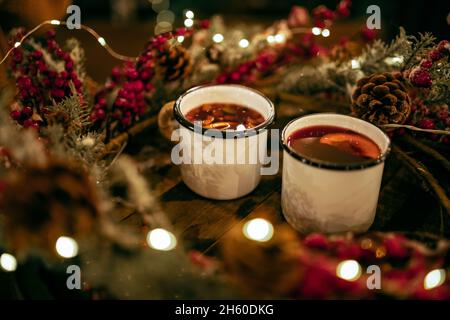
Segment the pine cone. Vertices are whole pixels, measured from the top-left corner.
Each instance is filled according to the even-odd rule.
[[[0,198],[0,209],[5,214],[6,232],[7,241],[14,252],[25,252],[32,247],[44,249],[50,254],[54,254],[56,240],[61,236],[78,236],[88,234],[92,229],[95,218],[98,214],[98,201],[96,197],[96,191],[85,172],[61,162],[53,162],[44,167],[26,168],[22,171],[13,171],[7,176],[4,191]]]
[[[403,124],[409,116],[411,109],[411,102],[409,97],[401,75],[388,73],[376,73],[361,79],[357,82],[357,87],[352,96],[352,114],[362,119],[373,123],[377,125],[390,124]]]
[[[180,45],[176,45],[169,48],[161,53],[158,57],[159,74],[167,81],[172,81],[186,77],[190,73],[191,69],[190,55],[186,49]]]

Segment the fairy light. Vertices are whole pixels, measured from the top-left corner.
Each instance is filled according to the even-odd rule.
[[[330,30],[328,29],[323,29],[321,32],[322,36],[325,37],[329,37],[330,35]]]
[[[285,36],[282,34],[276,34],[274,37],[274,41],[277,43],[283,43],[285,40]]]
[[[39,24],[29,31],[18,41],[14,43],[13,47],[8,50],[5,55],[0,61],[0,65],[3,64],[12,53],[15,48],[17,48],[23,44],[23,42],[33,34],[42,28],[47,25],[60,26],[64,26],[68,24],[63,21],[56,20],[55,18],[51,20],[46,20]],[[97,39],[99,43],[110,55],[119,60],[126,61],[133,61],[137,60],[137,57],[132,57],[124,55],[118,53],[114,50],[108,45],[103,37],[98,34],[95,30],[88,26],[81,24],[81,29],[87,32]]]
[[[186,18],[191,19],[195,18],[194,17],[194,12],[191,10],[187,10],[185,13]]]
[[[270,45],[271,44],[275,42],[275,37],[273,35],[269,35],[268,37],[267,35],[267,41]]]
[[[239,42],[239,46],[242,48],[247,48],[249,45],[249,41],[246,39],[241,39]]]
[[[215,43],[219,43],[223,41],[224,40],[224,36],[222,34],[218,33],[217,33],[213,35],[212,39]]]
[[[359,263],[355,260],[346,260],[339,263],[336,270],[336,274],[338,277],[348,281],[354,281],[358,279],[361,275],[361,267]]]
[[[158,228],[151,230],[147,235],[147,243],[151,248],[162,251],[169,251],[175,248],[177,244],[177,242],[176,238],[173,233],[170,232],[162,228]]]
[[[64,258],[71,258],[75,257],[78,253],[78,245],[76,241],[72,238],[64,236],[62,236],[57,239],[56,244],[56,250],[59,255]]]
[[[3,253],[0,257],[0,265],[3,270],[7,272],[12,272],[16,270],[17,266],[17,262],[16,258],[12,255],[7,253]]]
[[[446,278],[446,274],[444,269],[434,269],[427,274],[424,279],[424,287],[426,290],[430,290],[435,288],[438,287],[444,283]]]
[[[313,27],[311,30],[313,34],[317,36],[321,34],[322,30],[321,28],[317,27]]]
[[[354,69],[359,69],[361,66],[360,62],[358,60],[354,59],[352,59],[351,62],[351,68]]]
[[[103,37],[99,37],[97,40],[100,44],[100,45],[104,47],[106,45],[106,41]]]
[[[273,237],[274,229],[272,224],[268,221],[264,219],[260,218],[256,218],[251,220],[244,224],[243,229],[243,233],[248,239],[260,242],[264,242],[268,241]]]
[[[180,43],[181,43],[185,40],[184,36],[181,36],[181,35],[177,37],[177,41]]]
[[[185,19],[184,22],[185,27],[189,27],[188,28],[193,26],[194,22],[193,20],[188,18],[189,19]]]

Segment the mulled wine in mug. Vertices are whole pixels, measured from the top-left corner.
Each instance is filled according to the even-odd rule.
[[[281,140],[284,149],[283,156],[282,205],[283,213],[288,222],[298,230],[305,233],[314,232],[323,232],[328,233],[354,231],[352,232],[363,232],[367,230],[374,220],[384,166],[384,161],[390,150],[390,140],[383,131],[368,122],[348,116],[333,114],[317,114],[303,117],[291,121],[283,130]]]
[[[274,107],[270,100],[255,90],[238,85],[211,85],[193,88],[181,96],[175,103],[173,111],[175,118],[179,124],[178,135],[179,142],[172,151],[172,162],[180,164],[182,179],[189,188],[198,194],[207,198],[222,200],[234,199],[246,195],[255,189],[260,181],[262,166],[265,162],[267,143],[267,127],[273,122],[275,115]]]

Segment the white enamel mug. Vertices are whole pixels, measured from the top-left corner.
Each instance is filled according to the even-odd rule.
[[[375,216],[385,160],[390,150],[390,141],[386,134],[375,126],[365,121],[349,116],[334,114],[316,114],[302,117],[294,120],[287,124],[282,133],[281,140],[284,149],[283,153],[282,210],[287,221],[301,233],[320,232],[326,233],[353,232],[365,232],[372,224]],[[382,155],[377,159],[357,164],[340,164],[323,162],[313,159],[309,159],[297,153],[288,146],[287,141],[289,136],[296,131],[306,127],[320,125],[334,126],[348,129],[360,133],[373,140],[379,147]]]
[[[182,154],[183,160],[179,162],[183,181],[191,190],[204,197],[219,200],[226,200],[239,198],[253,191],[259,183],[261,176],[261,169],[267,146],[268,126],[273,123],[275,115],[274,107],[271,101],[265,96],[253,89],[238,85],[209,85],[192,88],[178,98],[174,106],[174,116],[179,124],[178,132],[180,140],[176,147],[172,150],[172,162],[178,154]],[[237,131],[228,131],[232,136],[227,135],[227,131],[209,130],[196,126],[184,117],[191,110],[206,103],[230,103],[242,105],[256,110],[264,116],[265,121],[254,128]]]

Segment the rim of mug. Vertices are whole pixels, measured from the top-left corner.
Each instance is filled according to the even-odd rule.
[[[361,119],[345,115],[330,113],[318,113],[299,117],[292,120],[285,125],[280,136],[281,143],[285,151],[297,160],[301,161],[303,163],[314,167],[326,169],[346,171],[355,170],[359,170],[375,166],[385,161],[391,150],[391,140],[382,130],[371,123]],[[314,159],[303,156],[292,149],[287,143],[286,132],[290,125],[299,120],[308,117],[314,117],[321,115],[326,115],[349,118],[353,121],[365,123],[377,129],[387,140],[387,146],[385,151],[376,159],[368,160],[363,162],[348,164],[341,164]],[[372,140],[374,139],[368,137]]]
[[[256,135],[265,130],[275,121],[275,108],[273,102],[263,94],[257,90],[242,85],[234,84],[210,84],[206,85],[202,85],[191,88],[181,95],[176,101],[173,108],[174,113],[174,117],[180,125],[194,132],[194,124],[185,118],[185,115],[181,111],[181,105],[182,101],[187,95],[199,90],[211,87],[233,87],[253,92],[263,98],[268,103],[269,109],[268,116],[265,121],[257,126],[240,131],[232,130],[223,130],[207,128],[202,127],[201,133],[208,136],[207,132],[214,133],[214,137],[219,131],[223,139],[228,139],[248,137]]]

